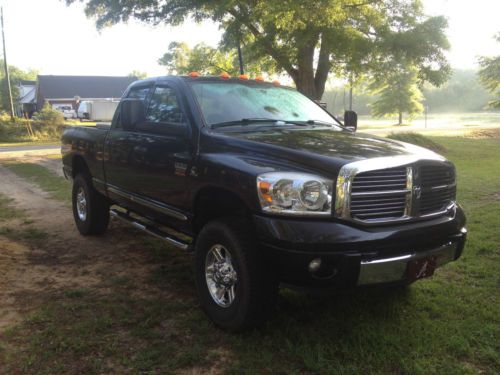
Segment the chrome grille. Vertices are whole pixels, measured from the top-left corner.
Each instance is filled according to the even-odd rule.
[[[407,190],[408,171],[407,167],[393,168],[363,172],[356,175],[353,180],[351,188],[351,197],[350,212],[352,217],[361,220],[369,220],[392,219],[404,217],[406,213],[408,191]]]
[[[416,155],[398,155],[400,156],[382,157],[357,161],[344,165],[340,170],[337,179],[334,212],[335,216],[347,220],[373,224],[389,222],[396,222],[445,214],[455,203],[456,187],[454,166],[438,155],[422,158]],[[380,169],[381,164],[386,168]]]
[[[422,166],[420,169],[420,178],[422,189],[420,204],[420,215],[426,215],[442,211],[454,201],[455,201],[456,195],[455,171],[453,167],[445,165],[434,166]]]

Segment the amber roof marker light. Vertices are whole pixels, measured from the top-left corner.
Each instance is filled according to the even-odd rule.
[[[189,71],[188,76],[191,77],[195,78],[200,76],[200,74],[198,72],[194,71],[191,72],[190,73]]]
[[[225,79],[229,79],[230,77],[230,75],[226,72],[224,72],[220,74],[220,78]]]
[[[255,81],[264,82],[264,77],[262,76],[257,76],[255,79]]]
[[[240,74],[238,78],[241,80],[249,80],[249,76],[245,74]]]

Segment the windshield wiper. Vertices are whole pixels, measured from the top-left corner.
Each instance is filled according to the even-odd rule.
[[[283,125],[287,124],[291,124],[301,126],[306,126],[306,124],[304,123],[278,119],[264,118],[242,118],[244,119],[230,121],[211,124],[210,127],[212,129],[234,126],[244,126],[256,123],[282,123]]]
[[[333,126],[338,126],[337,124],[325,121],[319,120],[307,120],[306,123],[311,125],[320,124],[328,125]]]

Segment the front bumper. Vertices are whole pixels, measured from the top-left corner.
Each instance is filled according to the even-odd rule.
[[[386,283],[401,282],[407,281],[407,269],[410,262],[421,259],[430,258],[434,258],[436,263],[436,269],[447,263],[456,260],[458,248],[462,244],[459,242],[449,242],[436,248],[425,251],[408,253],[396,257],[362,260],[360,264],[360,270],[357,285],[365,285]],[[461,233],[466,234],[465,228],[463,228]]]
[[[459,206],[453,216],[445,216],[426,221],[378,227],[368,227],[356,226],[338,221],[302,220],[286,218],[274,218],[256,215],[254,219],[259,239],[265,254],[276,271],[280,280],[288,284],[309,287],[347,287],[406,281],[408,262],[429,257],[435,257],[437,268],[460,257],[466,240],[465,217]],[[312,272],[310,268],[311,261],[321,259],[321,269],[317,272]]]

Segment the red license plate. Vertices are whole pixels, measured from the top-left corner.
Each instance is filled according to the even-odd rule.
[[[436,257],[432,256],[433,257],[428,257],[420,259],[415,260],[408,262],[407,271],[407,279],[411,282],[424,278],[430,277],[433,275],[436,268]]]

